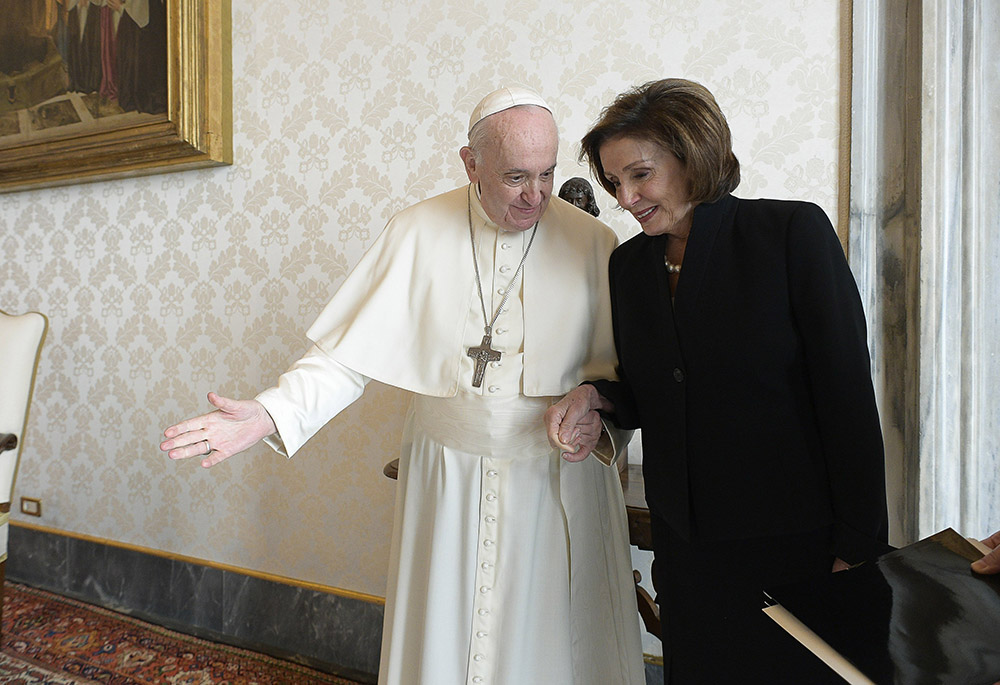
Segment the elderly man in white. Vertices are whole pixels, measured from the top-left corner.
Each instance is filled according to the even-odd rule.
[[[370,378],[414,393],[402,443],[379,676],[379,683],[472,683],[597,685],[645,683],[629,553],[626,515],[616,469],[571,443],[560,451],[549,446],[542,416],[551,403],[586,378],[613,376],[615,360],[607,288],[607,258],[617,242],[612,230],[586,213],[551,195],[559,137],[549,106],[532,90],[502,87],[479,102],[470,119],[469,144],[459,150],[470,184],[408,207],[393,218],[309,330],[312,349],[255,400],[237,401],[209,393],[216,411],[170,426],[160,447],[173,459],[202,456],[202,466],[212,466],[262,440],[289,457],[330,419],[359,397]],[[596,413],[585,431],[602,431]]]

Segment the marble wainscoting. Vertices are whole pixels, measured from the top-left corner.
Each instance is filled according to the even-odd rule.
[[[383,615],[383,604],[250,576],[245,574],[22,525],[11,525],[6,579],[111,609],[181,632],[291,660],[359,682],[376,683],[378,669]],[[661,657],[646,655],[645,676],[647,685],[659,685],[664,681]]]
[[[350,679],[374,683],[378,669],[383,606],[379,603],[338,595],[140,551],[13,524],[10,528],[7,579],[115,610],[184,633],[285,658]]]

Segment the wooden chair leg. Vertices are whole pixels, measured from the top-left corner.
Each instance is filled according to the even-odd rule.
[[[642,579],[638,570],[633,570],[633,576],[634,580],[639,614],[647,631],[658,638],[661,638],[661,626],[659,612],[658,608],[649,593],[643,588],[639,584]]]

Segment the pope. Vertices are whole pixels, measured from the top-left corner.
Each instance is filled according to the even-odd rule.
[[[510,86],[488,94],[471,113],[467,144],[458,151],[470,184],[417,203],[394,216],[307,332],[313,346],[271,387],[250,401],[207,395],[216,410],[166,428],[161,446],[171,459],[199,457],[207,468],[263,440],[280,453],[290,457],[322,426],[360,396],[371,378],[413,393],[401,447],[379,676],[379,683],[570,683],[592,685],[645,683],[622,492],[614,464],[623,441],[611,428],[611,449],[599,455],[583,451],[603,429],[596,412],[560,449],[550,448],[542,418],[548,406],[587,377],[613,377],[615,363],[607,279],[607,260],[617,241],[613,232],[596,219],[552,194],[559,136],[549,105],[535,92]]]

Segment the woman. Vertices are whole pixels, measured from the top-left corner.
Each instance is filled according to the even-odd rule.
[[[651,513],[657,587],[663,625],[666,681],[670,683],[815,683],[838,680],[822,663],[788,637],[762,613],[762,589],[830,572],[888,551],[883,447],[870,373],[864,318],[858,291],[833,228],[821,208],[806,202],[739,199],[731,195],[740,180],[727,122],[709,90],[691,81],[671,79],[649,83],[619,96],[582,140],[582,152],[599,182],[639,223],[643,232],[615,249],[610,260],[610,289],[620,380],[581,385],[548,411],[549,436],[574,460],[589,452],[584,424],[600,410],[623,428],[642,428],[645,493]]]

